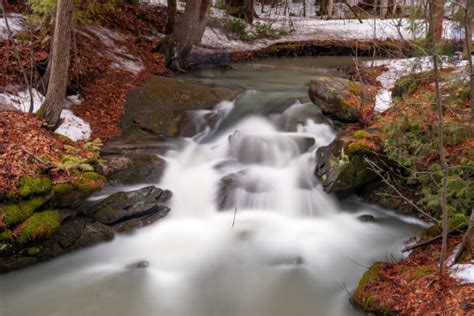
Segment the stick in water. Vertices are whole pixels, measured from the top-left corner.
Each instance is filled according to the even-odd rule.
[[[237,207],[235,207],[233,220],[232,224],[232,228],[234,228],[236,216],[237,211]]]

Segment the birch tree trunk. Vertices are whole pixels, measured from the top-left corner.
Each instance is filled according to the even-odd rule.
[[[50,57],[51,69],[48,83],[48,87],[45,99],[39,112],[39,116],[43,118],[48,128],[53,129],[57,128],[60,122],[60,116],[65,100],[66,92],[68,81],[68,73],[70,61],[71,34],[72,30],[72,20],[73,0],[58,0],[56,12],[54,36],[51,50],[52,56]]]

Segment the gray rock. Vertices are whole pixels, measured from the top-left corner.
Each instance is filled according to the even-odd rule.
[[[142,183],[155,183],[159,181],[164,172],[165,166],[166,164],[164,160],[153,154],[129,154],[125,155],[112,155],[103,157],[106,163],[105,171],[109,185],[128,185]]]
[[[365,215],[361,215],[357,217],[358,220],[362,222],[375,222],[375,217],[373,215],[367,214],[363,214]]]
[[[355,89],[360,90],[362,98],[368,98],[367,94],[364,92],[365,88],[362,84],[356,83],[346,79],[334,77],[315,77],[310,81],[309,96],[312,102],[319,106],[322,112],[332,118],[346,122],[357,122],[359,118],[357,111],[346,102],[349,96],[349,89]]]
[[[153,186],[149,186],[132,192],[120,192],[113,194],[102,201],[88,208],[85,213],[92,218],[104,224],[112,225],[122,221],[164,211],[168,212],[169,208],[165,208],[166,204],[171,197],[171,192],[166,190],[162,190]]]

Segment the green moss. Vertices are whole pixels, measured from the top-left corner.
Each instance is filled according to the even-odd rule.
[[[95,180],[100,180],[100,181],[104,180],[104,177],[101,175],[94,172],[87,172],[82,176],[86,178],[86,179]]]
[[[0,214],[2,214],[4,223],[9,227],[11,227],[24,221],[33,214],[35,210],[36,210],[40,207],[46,202],[46,198],[42,197],[35,197],[35,198],[22,202],[15,204],[7,205],[0,208]]]
[[[20,197],[25,198],[34,195],[39,195],[47,193],[51,190],[52,186],[51,179],[44,177],[37,177],[25,176],[20,179],[18,183]]]
[[[349,155],[360,154],[366,153],[370,153],[374,152],[375,147],[376,146],[369,142],[365,142],[358,141],[350,143],[347,147],[347,151]]]
[[[8,241],[12,239],[13,233],[11,230],[7,229],[5,231],[0,234],[0,241]]]
[[[20,41],[31,41],[32,39],[31,35],[28,33],[24,32],[20,32],[15,35],[15,38]]]
[[[352,302],[358,307],[364,311],[368,312],[372,312],[378,315],[393,315],[393,312],[388,308],[381,305],[379,301],[375,298],[366,290],[366,286],[371,282],[376,281],[380,281],[380,277],[378,273],[378,270],[381,264],[382,263],[377,262],[372,265],[363,275],[359,282],[359,284],[351,299]]]
[[[369,137],[370,134],[364,130],[358,130],[353,133],[353,137],[357,138],[358,139],[366,138]]]
[[[20,244],[25,244],[29,242],[47,237],[54,233],[60,226],[60,222],[59,215],[57,211],[50,210],[48,211],[41,212],[33,215],[29,218],[21,225],[15,229],[14,234],[16,241]]]
[[[62,195],[62,194],[66,194],[72,192],[74,189],[73,185],[64,183],[62,184],[58,184],[53,187],[53,189],[54,193]]]
[[[38,254],[40,251],[41,250],[37,247],[31,247],[27,249],[27,253],[29,256],[33,256]]]
[[[425,83],[432,82],[434,79],[434,71],[428,71],[420,73],[405,76],[396,81],[392,94],[394,98],[405,98],[409,96],[415,92],[419,86]]]
[[[428,275],[436,273],[436,269],[435,269],[432,267],[417,267],[415,271],[415,276],[416,278],[420,278]]]

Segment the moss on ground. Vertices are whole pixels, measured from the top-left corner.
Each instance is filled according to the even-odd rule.
[[[18,183],[19,193],[22,198],[26,198],[35,195],[41,195],[47,193],[51,190],[52,186],[51,178],[43,177],[37,177],[25,176],[20,179]]]
[[[28,218],[40,207],[46,202],[46,198],[42,197],[35,197],[35,198],[15,204],[6,205],[0,208],[0,213],[3,217],[3,223],[9,227],[12,227],[24,221]]]
[[[24,222],[16,228],[13,234],[17,243],[22,244],[26,244],[32,241],[42,239],[49,236],[55,232],[59,228],[60,224],[60,220],[58,212],[53,210],[45,211],[44,212],[36,213],[30,217]]]

